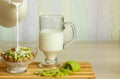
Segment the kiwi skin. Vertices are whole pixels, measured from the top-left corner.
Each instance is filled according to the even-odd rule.
[[[80,64],[78,62],[70,60],[71,61],[67,61],[67,62],[63,64],[62,68],[71,70],[71,71],[75,72],[80,71]]]

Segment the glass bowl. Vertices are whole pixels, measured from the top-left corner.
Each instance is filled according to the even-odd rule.
[[[8,54],[6,57],[6,55],[8,51],[11,52],[9,51],[10,49],[14,50],[12,49],[16,50],[13,48],[17,48],[17,45],[15,44],[5,44],[7,45],[3,45],[1,49],[1,55],[0,53],[1,59],[1,61],[6,64],[7,68],[7,72],[12,73],[23,73],[27,71],[28,67],[29,64],[34,60],[37,55],[37,49],[35,45],[24,44],[20,44],[19,47],[19,48],[24,47],[22,48],[26,47],[29,48],[30,52],[31,52],[32,58],[31,59],[26,57],[29,57],[28,52],[29,51],[23,50],[25,51],[21,53],[19,50],[19,54],[15,55],[14,53],[13,57],[14,55],[14,58],[10,58]],[[22,57],[20,56],[25,56],[21,58],[21,61],[20,58],[15,60],[15,58]],[[22,54],[24,55],[21,55]]]

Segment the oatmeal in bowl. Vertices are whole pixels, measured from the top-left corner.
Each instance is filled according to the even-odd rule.
[[[22,44],[19,46],[17,46],[13,44],[7,44],[9,45],[5,45],[5,46],[1,48],[1,58],[2,62],[6,64],[7,66],[7,71],[11,73],[23,73],[27,71],[28,66],[35,58],[37,54],[36,46],[27,44]]]

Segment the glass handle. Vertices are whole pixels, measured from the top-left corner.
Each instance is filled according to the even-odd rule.
[[[68,40],[65,42],[64,43],[64,48],[65,48],[71,44],[74,40],[75,38],[76,30],[74,24],[70,22],[65,22],[64,24],[64,28],[63,32],[65,33],[66,31],[64,30],[68,27],[71,27],[72,32],[72,36],[70,40]],[[65,40],[64,39],[64,41],[65,41]]]

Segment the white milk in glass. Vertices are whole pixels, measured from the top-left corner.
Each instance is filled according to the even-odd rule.
[[[40,42],[39,46],[40,44],[40,48],[44,54],[45,54],[48,59],[53,60],[55,59],[58,53],[62,50],[63,50],[63,32],[58,30],[52,29],[45,29],[41,31],[40,32],[40,37],[39,44]]]

